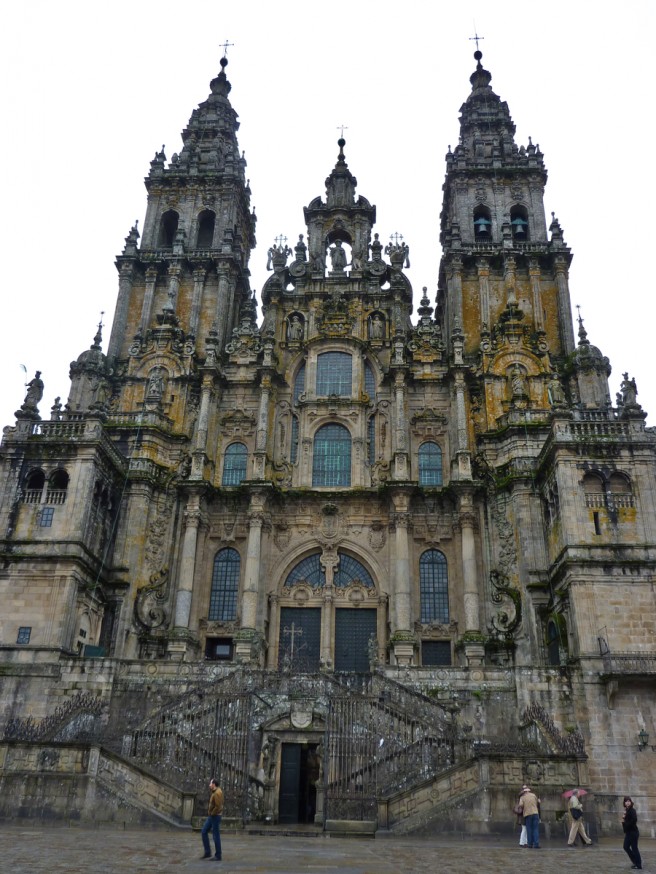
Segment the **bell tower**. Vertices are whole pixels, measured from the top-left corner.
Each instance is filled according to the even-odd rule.
[[[461,108],[459,143],[452,152],[449,146],[441,223],[442,260],[438,295],[448,337],[462,329],[465,356],[476,361],[476,386],[470,386],[476,431],[497,429],[519,409],[528,413],[549,407],[548,388],[553,373],[575,349],[567,278],[571,256],[555,216],[547,226],[543,202],[547,173],[540,148],[529,139],[528,146],[515,144],[515,127],[507,106],[490,87],[491,75],[481,64],[482,52],[475,51],[476,68],[470,79],[473,90]]]

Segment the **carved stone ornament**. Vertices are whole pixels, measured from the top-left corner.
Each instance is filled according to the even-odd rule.
[[[135,603],[135,618],[140,626],[150,631],[164,626],[167,621],[166,601],[167,597],[168,569],[163,567],[158,573],[152,575],[149,583],[139,589]]]
[[[256,418],[254,414],[249,411],[238,410],[234,410],[227,413],[220,421],[222,434],[227,437],[238,436],[251,436],[254,432],[256,424]]]

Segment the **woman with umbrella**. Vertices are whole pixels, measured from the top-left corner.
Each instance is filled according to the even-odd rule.
[[[632,800],[629,796],[624,796],[624,814],[622,820],[623,829],[625,837],[624,838],[623,848],[633,863],[631,867],[638,870],[642,869],[641,857],[638,847],[639,830],[637,826],[637,813]]]
[[[568,808],[571,825],[568,840],[568,846],[574,847],[577,835],[580,835],[585,845],[591,845],[592,841],[586,833],[583,822],[583,808],[580,800],[580,796],[587,794],[584,790],[576,788],[564,793],[564,797],[569,797]]]

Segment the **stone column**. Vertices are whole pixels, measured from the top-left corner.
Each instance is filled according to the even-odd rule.
[[[407,447],[408,443],[406,431],[407,427],[405,409],[406,397],[405,374],[402,370],[397,370],[394,375],[394,417],[393,450],[394,465],[393,470],[393,479],[400,480],[407,480],[409,476]]]
[[[333,646],[335,621],[334,620],[334,575],[339,559],[335,547],[325,547],[322,553],[320,561],[325,573],[325,580],[321,619],[321,633],[320,656],[322,666],[334,668],[334,657]]]
[[[176,597],[174,625],[176,629],[188,629],[190,617],[195,569],[198,532],[201,520],[201,514],[198,496],[193,496],[189,499],[184,515],[184,521],[185,527]]]
[[[544,329],[540,282],[541,274],[538,258],[531,258],[529,264],[529,274],[532,292],[532,299],[534,323],[536,331],[542,332]]]
[[[238,661],[251,662],[253,655],[252,649],[257,633],[257,621],[260,581],[261,547],[262,528],[265,520],[264,512],[265,496],[260,494],[252,494],[248,517],[249,529],[241,600],[240,621],[240,631],[235,643],[235,653]]]
[[[568,268],[564,256],[557,256],[554,261],[555,275],[558,292],[558,306],[561,337],[565,354],[571,353],[575,347],[573,326],[570,303],[570,298],[568,284]]]
[[[140,326],[140,333],[145,334],[149,327],[157,277],[157,268],[151,267],[146,270],[146,277],[145,292],[142,307]]]
[[[218,281],[218,293],[216,317],[218,338],[221,352],[230,339],[233,323],[234,302],[230,287],[228,267],[220,262],[217,263]]]
[[[517,305],[516,288],[516,262],[514,256],[509,255],[505,257],[504,268],[504,280],[506,291],[507,304],[511,305]]]
[[[253,479],[262,480],[265,478],[265,473],[266,453],[269,422],[269,414],[270,392],[271,379],[269,375],[265,375],[262,379],[260,390],[260,396],[254,458],[254,462]]]
[[[130,261],[126,261],[120,264],[119,281],[119,290],[110,341],[107,354],[110,359],[120,356],[121,346],[126,329],[134,272],[134,264]]]
[[[199,321],[206,274],[205,268],[200,266],[195,266],[193,273],[193,290],[192,303],[189,324],[190,333],[197,337],[199,326]]]
[[[205,373],[202,380],[199,413],[192,457],[192,468],[190,474],[190,479],[202,479],[204,471],[204,465],[206,457],[206,451],[208,430],[209,414],[214,379],[211,374]]]
[[[484,646],[480,639],[467,640],[467,635],[480,635],[480,605],[479,584],[477,566],[475,533],[476,521],[473,503],[473,497],[469,492],[460,495],[459,517],[461,536],[461,548],[464,601],[465,647],[465,654],[470,665],[482,664],[484,660]]]
[[[179,290],[181,269],[180,264],[174,263],[169,265],[168,272],[169,283],[168,286],[168,307],[175,313],[177,309],[177,302]]]
[[[461,325],[463,321],[462,286],[462,260],[460,256],[453,256],[447,266],[447,280],[450,298],[453,303],[453,308],[449,320],[452,324],[456,318]]]
[[[397,664],[409,665],[413,662],[414,648],[414,636],[412,632],[411,580],[409,549],[409,527],[410,523],[409,496],[397,495],[394,499],[395,511],[392,516],[395,534],[394,587],[390,597],[393,606],[392,621],[392,637],[393,651]]]
[[[489,329],[490,323],[489,294],[489,281],[490,269],[488,259],[482,258],[477,261],[479,285],[480,311],[480,330]]]

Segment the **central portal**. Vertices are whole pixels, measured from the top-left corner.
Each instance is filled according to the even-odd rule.
[[[316,808],[316,782],[319,778],[319,759],[317,755],[317,744],[282,743],[278,818],[280,823],[288,824],[305,823],[314,823]]]

